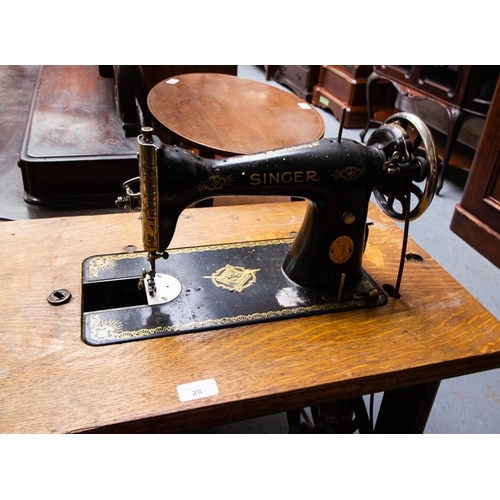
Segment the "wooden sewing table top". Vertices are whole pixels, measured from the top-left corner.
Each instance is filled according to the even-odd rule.
[[[170,135],[187,145],[198,148],[204,156],[246,154],[280,148],[313,141],[323,137],[325,130],[324,121],[316,109],[304,100],[291,93],[267,84],[230,75],[211,73],[196,73],[176,76],[160,82],[153,87],[148,95],[148,107],[154,117]]]
[[[141,248],[141,229],[135,213],[4,222],[0,224],[1,254],[0,425],[0,433],[69,433],[85,431],[124,432],[156,430],[179,431],[206,427],[330,401],[467,374],[500,366],[500,322],[410,239],[407,251],[422,255],[424,262],[407,261],[402,283],[402,297],[378,308],[315,316],[99,347],[86,346],[80,339],[82,261],[92,255],[123,252],[127,244]],[[306,207],[303,202],[188,209],[182,213],[172,247],[192,246],[288,237],[299,228]],[[369,215],[373,221],[363,266],[379,284],[396,282],[402,232],[376,208],[371,206]],[[182,402],[177,391],[179,385],[213,378],[217,385],[218,395]],[[73,299],[59,307],[48,304],[47,295],[56,288],[69,288]]]

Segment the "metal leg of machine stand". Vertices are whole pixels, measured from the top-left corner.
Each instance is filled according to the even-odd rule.
[[[410,387],[390,390],[385,392],[382,401],[374,431],[375,433],[384,434],[414,434],[423,433],[437,393],[440,385],[440,381],[436,381]]]
[[[312,418],[307,421],[303,421],[304,414],[304,410],[293,410],[287,412],[287,417],[289,429],[289,433],[317,433],[338,434],[353,433],[357,431],[360,433],[371,433],[372,430],[367,411],[362,396],[354,398],[317,405],[311,406],[311,410]]]

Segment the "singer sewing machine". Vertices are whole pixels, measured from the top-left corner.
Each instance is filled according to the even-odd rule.
[[[433,200],[437,181],[437,157],[433,139],[426,125],[416,115],[398,112],[372,133],[366,145],[341,137],[342,125],[338,137],[255,154],[218,159],[204,159],[180,147],[163,145],[148,126],[138,138],[139,176],[124,183],[125,194],[117,199],[117,205],[131,210],[140,209],[143,241],[143,251],[90,257],[83,262],[82,309],[82,339],[93,346],[258,322],[384,306],[388,296],[398,298],[409,222],[422,214]],[[284,195],[308,200],[308,207],[302,224],[296,236],[286,240],[273,240],[188,248],[170,248],[178,219],[184,209],[204,199],[227,195]],[[368,235],[368,206],[372,193],[386,215],[405,222],[400,266],[395,286],[376,284],[363,268],[362,259]]]

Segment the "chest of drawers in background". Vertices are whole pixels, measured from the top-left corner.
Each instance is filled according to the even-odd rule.
[[[318,83],[314,86],[312,100],[313,105],[330,110],[337,119],[341,119],[343,109],[346,108],[346,116],[344,124],[345,128],[365,128],[368,114],[366,96],[366,84],[368,76],[373,72],[373,66],[367,65],[363,66],[351,65],[342,66],[324,65],[320,67]],[[386,81],[377,82],[372,91],[372,109],[377,110],[393,106],[396,92]]]

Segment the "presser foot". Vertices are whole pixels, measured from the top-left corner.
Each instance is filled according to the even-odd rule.
[[[154,252],[149,252],[147,258],[149,265],[149,271],[143,268],[142,273],[142,278],[139,282],[139,289],[144,289],[146,293],[147,301],[149,305],[156,304],[162,304],[170,302],[176,298],[181,293],[182,287],[181,282],[172,276],[164,274],[158,274],[156,271],[156,260],[162,258],[166,260],[169,257],[167,252],[160,253]]]

